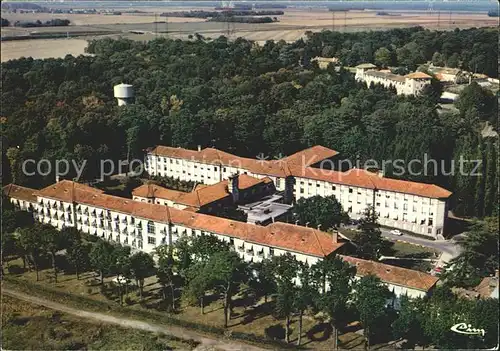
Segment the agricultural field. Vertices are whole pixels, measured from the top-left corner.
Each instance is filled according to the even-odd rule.
[[[57,350],[80,349],[105,350],[191,350],[197,345],[193,342],[185,342],[178,340],[173,340],[167,336],[123,328],[109,324],[95,323],[43,307],[25,302],[6,295],[2,297],[2,343],[4,349],[16,350]],[[127,334],[126,343],[123,334]]]
[[[166,11],[172,12],[184,10],[211,10],[211,8],[168,8],[160,9],[152,8],[141,8],[145,13],[115,15],[91,14],[10,13],[2,12],[2,16],[11,22],[59,19],[69,19],[72,25],[66,27],[23,28],[5,27],[1,29],[2,36],[11,36],[28,35],[34,32],[38,35],[47,33],[51,35],[62,34],[69,37],[82,36],[86,39],[111,35],[115,37],[121,36],[135,40],[150,40],[157,36],[167,36],[172,38],[186,40],[197,32],[207,38],[215,38],[224,35],[232,39],[242,37],[262,44],[269,40],[292,42],[304,37],[307,31],[335,30],[343,31],[383,30],[398,27],[422,26],[433,29],[450,30],[457,27],[462,28],[490,26],[497,26],[497,20],[484,14],[459,12],[453,13],[436,13],[404,11],[391,11],[382,17],[375,11],[344,11],[330,12],[325,8],[295,8],[286,10],[283,16],[277,16],[279,22],[262,24],[207,22],[201,18],[161,17],[154,15]],[[49,43],[33,43],[33,41],[44,39],[35,39],[19,44],[2,42],[2,61],[22,57],[44,58],[49,57],[63,57],[67,54],[77,55],[83,53],[84,46],[81,41]]]
[[[35,40],[28,40],[10,41],[2,43],[1,48],[1,61],[4,62],[13,59],[30,56],[37,59],[41,59],[55,57],[63,57],[69,54],[76,56],[83,54],[84,50],[87,45],[87,41],[83,39],[39,39]]]

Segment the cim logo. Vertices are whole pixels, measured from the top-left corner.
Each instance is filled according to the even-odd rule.
[[[471,324],[463,323],[459,323],[455,325],[454,325],[450,328],[452,331],[460,334],[471,335],[480,335],[484,337],[485,333],[485,329],[480,329],[472,328]]]

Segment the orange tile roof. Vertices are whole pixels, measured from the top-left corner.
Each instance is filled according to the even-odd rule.
[[[326,158],[336,155],[337,151],[320,146],[316,146],[297,153],[281,160],[267,161],[238,157],[215,149],[204,149],[200,151],[195,151],[183,149],[158,146],[150,153],[170,157],[179,157],[184,154],[195,160],[202,162],[210,162],[225,165],[233,165],[257,174],[281,177],[294,176],[360,187],[404,193],[433,198],[448,198],[452,193],[445,189],[432,184],[412,182],[382,177],[364,170],[354,169],[345,172],[341,172],[303,166],[301,160],[304,155],[306,163],[312,164]]]
[[[210,185],[201,185],[196,187],[193,191],[188,193],[164,188],[155,184],[145,184],[140,186],[132,191],[132,196],[160,198],[173,201],[177,203],[196,208],[199,208],[203,206],[222,199],[230,195],[228,188],[228,181],[226,180]],[[244,174],[239,175],[238,187],[241,191],[260,184],[267,184],[273,181],[267,177],[261,179]]]
[[[287,247],[299,252],[307,246],[307,252],[313,252],[315,256],[322,257],[327,256],[341,247],[344,243],[338,241],[338,236],[323,232],[316,229],[280,222],[275,222],[267,226],[273,238],[277,238],[281,242],[287,242]]]
[[[430,79],[433,78],[429,75],[425,73],[421,72],[414,72],[409,74],[408,74],[404,77],[411,79]]]
[[[240,157],[212,148],[206,148],[200,151],[196,151],[192,150],[162,146],[157,146],[149,151],[150,154],[167,157],[191,160],[203,163],[233,167],[244,169],[256,174],[269,175],[283,177],[290,175],[290,171],[285,163],[280,160],[271,160],[273,161],[262,160]]]
[[[285,158],[281,160],[291,165],[305,166],[309,166],[317,163],[321,161],[332,157],[338,154],[338,152],[334,150],[318,145],[306,149],[298,152]]]
[[[171,189],[165,188],[156,184],[144,184],[132,190],[132,195],[135,196],[149,198],[157,198],[166,199],[174,201],[188,193]]]
[[[259,244],[280,248],[319,257],[324,257],[339,248],[345,243],[341,242],[333,243],[331,235],[317,230],[283,223],[276,223],[266,227],[188,211],[176,209],[163,205],[140,202],[84,189],[91,187],[82,186],[75,186],[74,199],[78,203],[115,211],[158,222],[178,224],[186,227],[228,236]],[[49,187],[51,197],[65,201],[67,194],[64,186],[58,185]]]
[[[37,191],[35,191],[34,195],[50,198],[57,199],[61,201],[68,202],[72,202],[76,196],[77,193],[81,191],[98,194],[104,193],[102,190],[95,188],[82,184],[67,180],[63,180],[59,182]]]
[[[339,172],[308,167],[303,169],[302,174],[296,176],[335,183],[349,185],[371,189],[390,191],[432,198],[448,198],[452,193],[445,189],[434,184],[420,183],[394,179],[383,177],[368,171],[360,169],[354,169],[344,172]]]
[[[7,196],[16,199],[30,202],[35,203],[37,202],[37,199],[35,195],[34,196],[35,189],[25,187],[10,183],[4,187],[3,188],[3,193]]]
[[[357,267],[357,275],[361,276],[365,276],[370,274],[375,275],[380,278],[383,282],[415,289],[427,292],[436,284],[439,279],[438,278],[422,272],[385,264],[373,261],[370,261],[348,256],[338,255],[345,261]]]

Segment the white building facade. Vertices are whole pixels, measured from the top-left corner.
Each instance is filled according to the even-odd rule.
[[[431,84],[431,76],[421,72],[416,72],[403,76],[394,74],[389,71],[384,71],[376,70],[376,65],[367,64],[357,65],[356,69],[355,80],[365,82],[368,88],[372,84],[380,84],[387,88],[394,88],[398,95],[419,95],[427,85]]]
[[[334,195],[352,219],[360,218],[367,206],[373,206],[378,213],[380,225],[405,230],[435,238],[439,238],[443,234],[447,215],[447,200],[452,193],[436,185],[389,179],[367,171],[357,169],[341,172],[311,167],[336,154],[336,151],[325,152],[325,148],[317,149],[319,156],[310,161],[308,157],[304,157],[301,165],[296,162],[301,152],[279,161],[265,161],[242,158],[214,149],[205,149],[197,151],[159,146],[146,153],[145,169],[150,175],[164,176],[207,184],[212,184],[226,179],[234,173],[244,173],[259,178],[268,177],[272,179],[278,191],[284,191],[284,197],[290,201],[317,195],[322,196]],[[310,151],[317,147],[303,151],[304,155],[310,156]]]

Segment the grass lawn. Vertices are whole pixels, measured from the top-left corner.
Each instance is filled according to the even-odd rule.
[[[123,328],[109,324],[93,323],[83,319],[19,300],[8,296],[3,296],[2,303],[2,341],[4,349],[31,350],[67,350],[71,349],[112,350],[171,350],[175,349],[184,350],[190,350],[197,346],[195,342],[183,342],[179,340],[173,340],[167,336],[130,329]]]
[[[150,313],[147,318],[162,324],[157,318],[159,314],[190,322],[200,323],[205,325],[221,328],[224,320],[222,302],[215,297],[207,294],[204,315],[198,306],[190,306],[179,300],[180,305],[176,313],[168,313],[162,307],[159,287],[156,276],[146,278],[144,300],[141,304],[137,289],[132,286],[126,297],[125,310],[131,311],[130,318],[139,319],[131,312],[135,310]],[[272,302],[264,303],[264,299],[248,304],[243,303],[247,297],[239,295],[233,298],[233,314],[229,323],[228,334],[239,333],[253,334],[259,339],[266,340],[284,340],[284,320],[277,317],[273,311],[274,307]],[[36,272],[25,272],[21,274],[6,274],[18,281],[23,281],[64,292],[90,299],[104,302],[110,306],[110,310],[118,308],[117,295],[102,294],[96,275],[91,272],[82,273],[78,281],[74,274],[58,274],[58,284],[54,284],[52,270],[48,268],[40,271],[40,281],[36,282]],[[307,349],[327,350],[331,348],[330,330],[328,324],[309,315],[305,315],[303,321],[302,343]],[[296,343],[298,332],[298,318],[292,318],[291,327],[291,343]],[[10,272],[22,269],[22,260],[18,259],[9,262]],[[105,278],[105,282],[108,286],[113,277]]]

